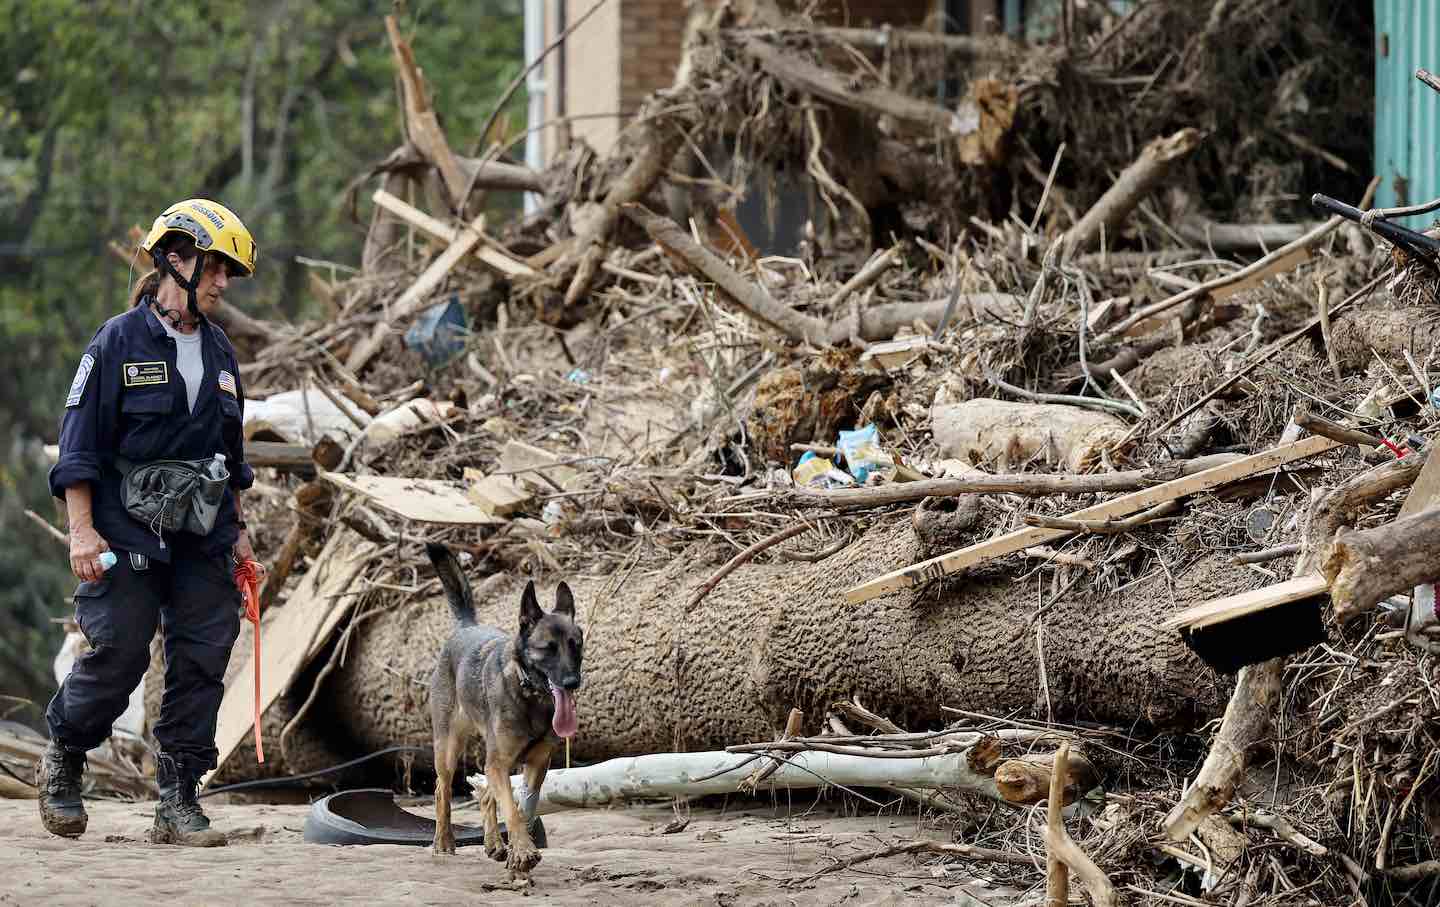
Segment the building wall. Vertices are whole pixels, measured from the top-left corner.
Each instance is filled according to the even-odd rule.
[[[603,153],[612,147],[622,127],[652,92],[671,85],[681,57],[688,2],[684,0],[611,0],[567,38],[564,47],[551,54],[544,65],[547,121],[570,117],[570,133]],[[831,24],[857,26],[887,24],[910,28],[937,28],[947,10],[958,5],[951,0],[822,0],[817,10],[818,19]],[[594,5],[594,0],[545,0],[545,44],[551,43],[560,33],[560,8],[565,9],[565,22],[573,23]],[[979,31],[986,14],[994,15],[995,0],[973,0],[958,4],[970,21],[959,23],[961,30]],[[543,157],[549,161],[563,144],[563,135],[552,127],[543,134]],[[717,0],[695,0],[712,5]]]
[[[602,151],[613,146],[625,118],[621,101],[622,11],[628,0],[610,0],[567,37],[563,46],[550,54],[544,63],[546,99],[546,121],[553,124],[562,117],[570,118],[568,128],[571,135]],[[544,0],[545,45],[549,46],[562,31],[561,12],[563,8],[565,23],[573,24],[595,5],[595,0]],[[553,126],[545,130],[544,157],[549,161],[563,146],[563,132]]]

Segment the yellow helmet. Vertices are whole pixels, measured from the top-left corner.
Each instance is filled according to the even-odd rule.
[[[240,277],[253,275],[257,249],[253,237],[238,216],[224,206],[210,200],[197,198],[178,202],[170,206],[155,220],[140,246],[156,260],[157,267],[170,270],[162,265],[163,258],[156,255],[157,245],[165,236],[177,232],[190,236],[199,250],[219,254],[232,262]]]

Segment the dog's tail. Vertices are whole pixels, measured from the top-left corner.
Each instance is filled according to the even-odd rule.
[[[427,543],[426,548],[428,556],[435,568],[445,590],[451,611],[458,623],[463,626],[476,624],[474,601],[471,586],[463,574],[458,560],[450,550],[441,544]]]

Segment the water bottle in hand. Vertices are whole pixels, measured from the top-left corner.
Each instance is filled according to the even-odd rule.
[[[112,551],[105,551],[100,554],[98,558],[103,571],[107,571],[116,565],[118,558]]]

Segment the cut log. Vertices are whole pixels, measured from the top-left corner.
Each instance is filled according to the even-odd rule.
[[[312,456],[312,447],[302,444],[259,441],[250,441],[245,444],[245,461],[253,467],[268,467],[313,478],[315,471],[315,462]]]
[[[1114,246],[1118,228],[1134,209],[1166,176],[1175,162],[1186,156],[1200,145],[1202,134],[1198,129],[1185,128],[1169,136],[1155,139],[1145,146],[1140,155],[1120,176],[1115,183],[1064,236],[1062,259],[1068,261],[1077,253],[1088,251],[1098,246],[1103,229],[1110,245]]]
[[[1046,607],[1043,664],[1030,618],[1035,610],[1035,588],[997,570],[968,581],[903,592],[859,609],[842,601],[842,589],[913,559],[919,550],[907,515],[877,524],[821,563],[752,562],[738,568],[691,612],[685,606],[710,575],[691,556],[677,557],[657,574],[568,576],[586,636],[585,686],[577,698],[581,730],[573,741],[573,759],[592,761],[647,752],[720,749],[739,740],[775,740],[793,707],[805,712],[811,735],[833,703],[858,695],[867,707],[904,727],[932,727],[947,719],[941,705],[956,704],[990,714],[1047,715],[1046,690],[1057,721],[1071,715],[1091,720],[1190,726],[1219,714],[1226,688],[1177,638],[1156,625],[1176,606],[1163,570],[1139,582],[1120,599],[1079,589]],[[425,684],[454,622],[439,594],[426,598],[408,597],[356,629],[344,664],[334,671],[316,708],[359,753],[400,743],[431,748]],[[477,621],[514,633],[524,577],[510,575],[477,603]],[[1235,578],[1235,586],[1206,582],[1207,596],[1243,588],[1253,575],[1215,554],[1191,570]]]
[[[1369,610],[1392,595],[1440,579],[1440,507],[1432,507],[1391,523],[1342,535],[1332,543],[1321,566],[1325,575],[1331,578],[1331,590],[1337,616],[1344,618]]]
[[[995,770],[994,776],[999,794],[1007,802],[1023,805],[1034,805],[1049,797],[1053,778],[1055,753],[1033,754],[1002,762]],[[1081,754],[1072,752],[1069,757],[1067,776],[1063,789],[1063,805],[1067,806],[1099,783],[1100,777],[1094,766]]]
[[[551,769],[541,789],[537,815],[571,809],[611,807],[632,801],[694,797],[737,792],[748,776],[743,768],[760,763],[753,756],[722,752],[668,753],[620,758],[581,768]],[[967,751],[918,759],[886,759],[808,751],[789,754],[789,759],[759,784],[763,790],[808,789],[838,784],[850,787],[895,787],[958,790],[999,801],[993,780],[970,769]],[[523,799],[524,777],[516,774],[510,781],[518,799]],[[487,786],[483,774],[466,779],[479,791]]]

